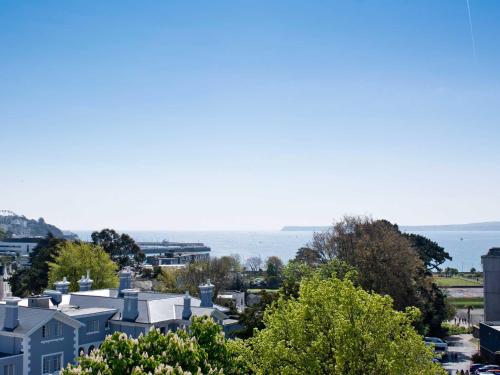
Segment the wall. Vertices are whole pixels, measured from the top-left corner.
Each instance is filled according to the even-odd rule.
[[[59,338],[42,338],[42,326],[30,336],[30,351],[28,359],[29,362],[30,374],[42,374],[42,356],[47,354],[63,352],[63,368],[69,363],[74,362],[75,356],[75,341],[76,329],[64,323],[63,322],[62,336]],[[55,325],[57,321],[56,319],[51,319],[47,324]]]
[[[497,330],[484,323],[480,323],[479,337],[480,339],[480,349],[481,355],[491,363],[495,363],[495,352],[500,351],[500,331]]]
[[[83,345],[91,343],[102,342],[108,334],[112,334],[110,329],[106,330],[106,323],[113,314],[109,314],[87,316],[83,317],[73,317],[85,325],[79,329],[79,345]],[[87,333],[87,327],[88,323],[93,320],[98,320],[99,329],[97,333]]]
[[[0,351],[1,353],[12,354],[17,354],[21,353],[22,349],[21,345],[22,341],[22,339],[17,337],[7,336],[0,336]]]
[[[143,335],[148,332],[150,328],[149,326],[124,324],[123,322],[119,321],[113,322],[115,321],[111,322],[110,321],[111,327],[111,332],[122,332],[126,334],[135,338],[136,338],[142,333]]]
[[[14,373],[17,375],[22,375],[23,373],[23,354],[17,354],[19,355],[4,357],[0,357],[0,375],[4,375],[4,366],[6,365],[13,364],[14,366]],[[0,340],[3,340],[3,336]]]

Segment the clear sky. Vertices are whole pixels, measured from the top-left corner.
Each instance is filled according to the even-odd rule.
[[[106,226],[121,229],[277,229],[284,225],[326,225],[345,214],[368,214],[403,224],[432,224],[500,220],[500,2],[496,0],[469,0],[476,51],[472,45],[466,0],[238,1],[31,1],[0,1],[0,209],[9,209],[30,217],[41,217],[65,229],[98,229]]]

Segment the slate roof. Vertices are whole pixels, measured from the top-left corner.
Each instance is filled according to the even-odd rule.
[[[47,321],[51,319],[57,312],[57,310],[39,308],[27,307],[19,306],[19,314],[18,316],[19,322],[18,326],[11,332],[18,334],[24,334],[28,332],[43,321]],[[0,333],[3,329],[4,323],[5,318],[6,304],[0,304]]]
[[[178,294],[159,293],[149,292],[139,292],[138,297],[138,316],[135,322],[139,323],[150,324],[165,321],[182,319],[182,311],[184,299],[184,295]],[[114,297],[114,289],[106,290],[94,290],[87,292],[79,292],[71,294],[70,305],[77,306],[81,309],[85,309],[97,307],[103,308],[116,309],[117,313],[112,318],[112,320],[120,320],[123,312],[124,302],[122,298]],[[216,305],[211,308],[200,308],[201,300],[191,296],[191,308],[193,316],[214,316],[215,313],[219,319],[224,319],[228,309],[224,307]]]

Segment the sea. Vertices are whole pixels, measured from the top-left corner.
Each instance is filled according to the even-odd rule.
[[[244,260],[250,257],[258,256],[264,259],[270,256],[278,256],[285,262],[293,258],[299,248],[311,242],[313,231],[132,231],[125,231],[137,241],[160,241],[165,240],[177,242],[201,242],[210,247],[212,256],[219,256],[237,254]],[[446,263],[441,267],[454,267],[461,271],[468,271],[473,267],[481,271],[481,257],[492,247],[500,247],[500,231],[415,231],[414,233],[422,235],[436,242],[441,246],[454,258]],[[80,231],[76,230],[72,232],[77,234],[81,240],[90,240],[91,231]]]

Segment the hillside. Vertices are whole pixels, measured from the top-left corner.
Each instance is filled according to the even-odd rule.
[[[7,236],[15,238],[26,237],[43,237],[50,233],[52,233],[55,237],[64,238],[65,234],[60,229],[53,225],[46,223],[44,219],[40,218],[37,220],[27,218],[21,215],[6,211],[0,211],[0,229],[7,233]]]

